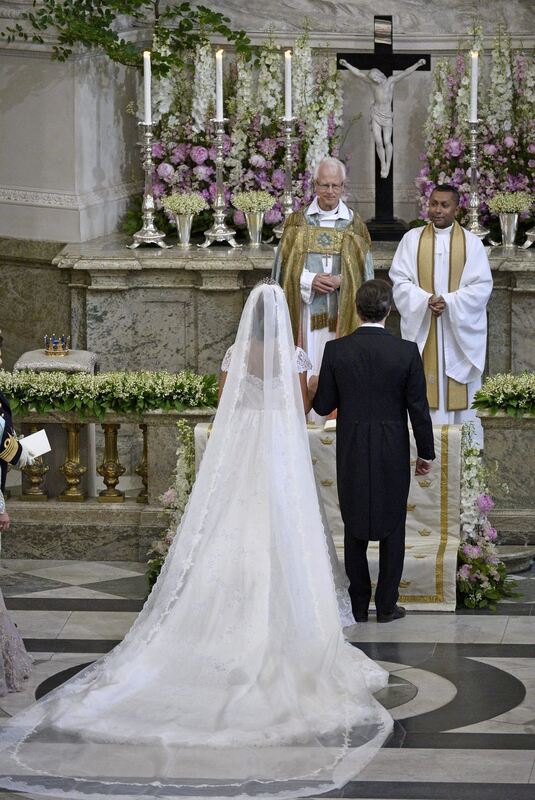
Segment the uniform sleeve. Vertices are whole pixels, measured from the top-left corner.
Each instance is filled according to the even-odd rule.
[[[4,422],[4,426],[1,434],[0,443],[0,460],[8,464],[14,465],[18,464],[22,451],[22,447],[17,438],[14,432],[7,429]]]
[[[5,499],[3,494],[1,490],[0,491],[0,514],[1,514],[5,513],[6,509]]]

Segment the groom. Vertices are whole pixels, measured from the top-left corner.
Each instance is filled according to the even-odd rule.
[[[359,622],[367,621],[372,588],[366,552],[369,540],[379,540],[379,575],[375,595],[378,622],[388,622],[405,616],[405,610],[397,604],[404,557],[406,507],[410,482],[410,465],[408,412],[417,446],[416,475],[428,474],[435,455],[422,361],[416,344],[391,335],[384,326],[392,306],[392,290],[384,280],[370,280],[361,285],[356,295],[357,312],[362,324],[354,333],[327,343],[318,380],[312,377],[309,386],[311,395],[316,390],[312,408],[323,417],[337,408],[337,480],[340,509],[345,528],[345,567],[350,582],[349,591],[354,617]]]

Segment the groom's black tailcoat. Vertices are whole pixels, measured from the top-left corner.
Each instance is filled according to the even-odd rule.
[[[433,433],[426,394],[426,387],[422,361],[416,344],[393,336],[382,327],[360,327],[353,334],[327,343],[321,367],[318,387],[313,406],[318,414],[325,415],[337,408],[337,480],[340,508],[346,530],[358,539],[380,540],[394,532],[405,518],[410,479],[410,455],[407,411],[410,418],[419,456],[426,459],[434,459]]]
[[[410,452],[408,422],[409,415],[420,458],[431,459],[435,458],[432,426],[426,394],[426,386],[422,361],[416,344],[393,336],[381,327],[362,327],[350,335],[327,343],[321,366],[318,387],[313,406],[318,415],[326,415],[337,408],[337,480],[340,509],[345,528],[345,564],[350,583],[349,592],[355,617],[361,616],[367,611],[371,596],[371,583],[366,554],[368,540],[380,540],[379,575],[375,596],[376,611],[386,614],[392,612],[398,599],[398,588],[403,568],[406,510],[410,481]]]

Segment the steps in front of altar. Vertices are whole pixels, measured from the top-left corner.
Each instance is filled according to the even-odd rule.
[[[2,557],[14,559],[41,559],[131,561],[146,561],[150,544],[168,525],[166,513],[159,506],[150,506],[137,503],[135,497],[127,498],[124,503],[104,504],[93,497],[81,503],[67,503],[56,500],[38,503],[21,500],[12,496],[7,502],[12,525],[9,532],[2,537]]]

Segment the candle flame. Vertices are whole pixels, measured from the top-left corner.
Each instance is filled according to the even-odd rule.
[[[143,56],[146,57],[150,57],[152,51],[146,50],[143,52]]]
[[[287,50],[286,52],[285,50],[285,57],[287,58],[291,58],[292,52],[291,50]]]
[[[479,51],[475,50],[472,50],[471,53],[471,57],[474,58],[478,58],[479,54]]]
[[[221,58],[222,58],[224,51],[221,47],[216,53],[216,57],[217,56]]]

